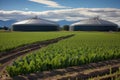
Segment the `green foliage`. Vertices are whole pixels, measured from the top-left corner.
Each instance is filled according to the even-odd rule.
[[[4,51],[8,51],[9,50],[17,47],[20,46],[27,44],[33,43],[38,41],[42,41],[55,38],[66,35],[70,34],[71,33],[67,33],[63,32],[64,33],[58,32],[0,32],[0,52]]]
[[[69,25],[64,25],[63,28],[63,30],[69,31]]]
[[[63,68],[71,66],[76,66],[84,64],[89,64],[87,63],[95,62],[112,59],[120,58],[120,33],[116,33],[102,32],[71,32],[75,34],[76,35],[68,39],[63,40],[55,44],[50,45],[47,47],[43,48],[28,55],[22,58],[15,61],[11,67],[10,65],[7,69],[10,75],[13,76],[20,74],[25,74],[33,72],[41,71],[50,70],[61,68]]]

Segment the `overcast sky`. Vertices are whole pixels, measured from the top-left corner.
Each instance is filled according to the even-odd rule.
[[[56,21],[64,20],[71,21],[77,21],[88,18],[96,16],[98,16],[103,19],[108,20],[109,20],[116,23],[120,25],[120,0],[0,0],[0,20],[9,20],[13,19],[18,20],[29,18],[30,18],[37,15],[38,16],[42,18],[51,20]]]

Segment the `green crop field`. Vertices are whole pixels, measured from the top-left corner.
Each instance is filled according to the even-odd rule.
[[[65,32],[67,33],[55,32],[46,32],[48,33],[44,32],[0,32],[0,52],[4,51],[8,51],[9,50],[17,47],[20,46],[31,43],[38,41],[42,41],[55,38],[62,36],[64,36],[70,34],[70,33]]]
[[[120,58],[120,34],[119,32],[61,32],[61,34],[58,33],[59,35],[60,36],[65,34],[69,34],[73,33],[76,35],[72,37],[61,41],[55,44],[52,44],[39,50],[33,52],[22,58],[19,58],[15,61],[14,61],[13,65],[7,67],[7,70],[10,75],[13,76],[21,74],[25,74],[35,72],[39,72],[47,70],[51,70],[55,69],[68,67],[71,66],[76,66],[84,64],[89,64],[87,63],[102,61],[111,59],[115,59]],[[29,40],[35,41],[36,39],[36,38],[31,36],[34,36],[34,34],[30,34],[32,35],[28,37],[30,37],[33,38]],[[47,39],[52,38],[50,36],[46,37],[44,38]],[[43,34],[48,35],[51,33],[45,33]],[[53,34],[58,34],[55,31]],[[27,35],[25,35],[24,35],[20,38],[23,39],[21,38]],[[53,37],[57,37],[52,35],[51,35]],[[40,41],[41,39],[41,38],[39,39]],[[26,34],[28,34],[27,32]],[[37,39],[38,41],[38,37]],[[43,38],[42,40],[44,40]],[[35,40],[32,40],[33,39]]]

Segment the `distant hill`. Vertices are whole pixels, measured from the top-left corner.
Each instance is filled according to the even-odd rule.
[[[8,27],[12,26],[10,25],[14,23],[18,21],[14,20],[10,20],[4,21],[0,20],[0,27],[4,26]]]
[[[70,21],[63,20],[56,22],[61,25],[59,26],[69,25],[75,22],[76,21]]]

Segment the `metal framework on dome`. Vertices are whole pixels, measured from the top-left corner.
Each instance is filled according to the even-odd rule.
[[[91,19],[94,20],[99,20],[101,18],[98,16],[96,16],[88,19],[91,20]]]
[[[38,19],[38,16],[37,15],[32,18],[33,19]]]

